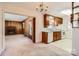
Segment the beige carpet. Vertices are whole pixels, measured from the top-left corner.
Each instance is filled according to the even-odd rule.
[[[9,36],[6,36],[6,49],[2,54],[2,56],[68,56],[72,55],[67,52],[57,47],[52,45],[53,44],[46,44],[40,43],[36,44],[32,43],[31,39],[28,38],[23,36],[24,35],[13,35]]]

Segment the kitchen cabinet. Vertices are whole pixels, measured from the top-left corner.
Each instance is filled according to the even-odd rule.
[[[42,32],[42,43],[46,43],[47,45],[48,41],[47,43],[48,39],[48,32]]]
[[[44,14],[44,26],[45,28],[48,27],[49,23],[48,18],[47,20],[48,16],[47,14]]]
[[[61,24],[63,24],[63,19],[60,17],[55,16],[47,14],[44,14],[44,27],[46,28],[51,24],[57,26]]]
[[[61,31],[55,31],[57,32],[53,32],[53,42],[56,41],[61,40]]]
[[[61,40],[61,31],[59,31],[47,32],[43,31],[42,34],[42,43],[46,43],[46,44],[60,40]]]
[[[57,26],[61,24],[63,24],[63,19],[59,17],[56,17],[54,18],[55,22],[56,27]]]

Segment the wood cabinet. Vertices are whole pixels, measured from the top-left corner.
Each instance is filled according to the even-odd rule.
[[[63,24],[63,19],[60,17],[55,16],[47,14],[44,14],[44,26],[45,28],[49,26],[50,22],[52,22],[53,25],[57,26],[61,24]],[[51,20],[52,21],[50,21],[50,20]]]
[[[42,32],[42,43],[46,43],[47,45],[48,41],[47,43],[48,39],[48,32]]]
[[[47,14],[44,14],[44,27],[48,27],[49,23],[48,18],[47,20],[48,16]]]
[[[53,32],[53,41],[61,40],[61,31],[55,31],[57,32]]]
[[[54,18],[55,22],[56,27],[57,26],[61,24],[63,24],[63,19],[59,17],[56,17]]]
[[[53,33],[53,36],[52,34],[50,35],[54,37],[53,38],[51,37],[50,39],[48,34],[51,34],[48,32],[42,32],[42,43],[47,43],[45,44],[51,43],[48,41],[52,38],[51,42],[52,42],[56,41],[61,40],[61,31],[56,31],[51,33]]]

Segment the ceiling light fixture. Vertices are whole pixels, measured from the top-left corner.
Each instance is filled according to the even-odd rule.
[[[44,13],[48,11],[48,6],[46,5],[42,2],[42,3],[37,6],[39,7],[36,7],[36,11],[38,11],[42,13]]]

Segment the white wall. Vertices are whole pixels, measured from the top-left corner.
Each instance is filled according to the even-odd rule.
[[[64,37],[61,38],[67,39],[71,39],[72,37],[72,27],[70,21],[70,17],[66,15],[65,15],[61,17],[63,18],[63,24],[60,25],[62,26],[58,26],[64,33],[65,31],[65,33]],[[70,29],[69,27],[70,25]],[[70,24],[69,25],[69,23],[70,23]]]
[[[65,38],[68,39],[72,39],[72,27],[70,21],[70,16],[66,16],[62,17],[63,19],[63,30],[65,30]],[[70,25],[70,29],[69,27]]]
[[[73,28],[72,31],[73,31],[72,34],[72,54],[77,55],[79,56],[79,28]]]
[[[77,55],[79,56],[79,28],[72,28],[72,33],[71,38],[72,36],[71,40],[72,38],[72,54]],[[65,27],[66,30],[70,30],[67,28],[68,27],[68,19],[69,21],[70,19],[70,18],[65,16],[64,18],[63,16],[64,22],[64,26],[67,26],[67,27]],[[66,37],[68,38],[69,35],[67,33]]]
[[[2,5],[0,3],[0,55],[3,49],[3,23],[2,25],[3,21],[2,18],[3,13],[2,9]]]

